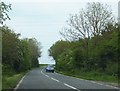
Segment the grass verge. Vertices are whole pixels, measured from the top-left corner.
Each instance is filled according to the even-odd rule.
[[[100,83],[104,83],[114,86],[118,87],[118,77],[114,76],[112,76],[106,75],[102,73],[92,72],[87,72],[73,71],[68,71],[70,72],[62,71],[57,71],[56,69],[56,72],[64,75],[75,77],[88,80],[97,81]]]
[[[17,74],[10,76],[6,75],[8,76],[3,76],[2,79],[2,89],[11,89],[15,88],[15,87],[21,79],[25,74],[26,72],[18,74]]]

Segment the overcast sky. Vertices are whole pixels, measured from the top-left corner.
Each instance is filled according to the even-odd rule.
[[[9,16],[11,17],[11,20],[6,22],[7,25],[17,33],[21,33],[21,38],[26,38],[26,37],[30,38],[34,37],[35,38],[40,42],[41,42],[42,50],[42,57],[39,59],[40,63],[54,63],[54,61],[50,61],[53,59],[48,56],[48,50],[54,43],[62,38],[62,37],[59,33],[60,30],[61,32],[62,27],[66,26],[66,20],[68,19],[69,15],[69,14],[73,14],[77,13],[82,9],[80,8],[85,8],[87,2],[98,1],[100,0],[3,0],[1,1],[6,1],[6,3],[11,3],[12,5],[12,11],[9,12]],[[101,0],[101,1],[101,2],[111,5],[111,8],[116,18],[118,14],[118,0]]]

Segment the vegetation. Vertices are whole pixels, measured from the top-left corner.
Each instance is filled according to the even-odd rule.
[[[14,76],[16,74],[20,74],[21,72],[25,72],[31,69],[31,68],[38,67],[39,67],[38,58],[39,57],[41,56],[40,45],[35,38],[27,39],[29,38],[23,39],[19,39],[20,34],[17,34],[12,31],[7,27],[1,27],[0,29],[2,32],[2,66],[3,82],[4,82],[5,77],[9,77],[7,78]],[[4,85],[3,83],[3,87],[4,89]]]
[[[20,80],[25,74],[25,72],[23,73],[15,74],[11,76],[5,76],[4,74],[2,85],[3,83],[3,89],[2,87],[3,91],[7,89],[10,89],[15,88],[16,84],[18,84],[18,83]]]
[[[0,36],[3,39],[1,41],[0,39],[0,43],[2,41],[2,48],[2,50],[0,46],[0,50],[2,51],[2,65],[0,59],[0,66],[2,66],[2,83],[3,81],[2,88],[5,89],[9,89],[14,88],[21,78],[25,73],[26,72],[31,69],[37,67],[39,67],[38,58],[39,57],[41,56],[41,47],[39,42],[34,38],[30,38],[20,39],[20,34],[17,34],[9,28],[4,24],[6,19],[10,19],[7,13],[11,10],[11,5],[7,5],[3,2],[0,1],[0,35],[2,34],[2,37]]]
[[[61,40],[52,45],[49,50],[49,55],[53,57],[56,61],[56,70],[65,74],[69,74],[70,75],[84,78],[89,79],[100,80],[104,80],[106,79],[108,81],[118,82],[118,77],[120,73],[118,70],[118,35],[119,27],[117,23],[116,24],[113,16],[109,9],[102,4],[100,3],[89,3],[87,8],[86,10],[82,10],[79,14],[71,15],[68,21],[68,23],[69,27],[65,28],[66,29],[60,32],[62,35],[66,40],[66,41]],[[108,79],[105,78],[108,77]],[[112,77],[112,81],[111,79]]]

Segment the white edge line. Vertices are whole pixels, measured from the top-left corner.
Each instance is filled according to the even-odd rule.
[[[116,89],[120,89],[119,87],[111,86],[112,85],[107,85],[105,86],[111,87]]]
[[[93,83],[99,84],[100,85],[104,85],[108,87],[111,87],[116,89],[120,89],[119,87],[114,87],[116,86],[102,84],[94,81],[87,80],[79,78],[69,76],[62,74],[54,72],[56,73],[54,74],[62,75],[68,77],[75,78],[81,80],[87,81]]]
[[[90,82],[94,83],[96,82],[92,81]]]
[[[86,79],[78,78],[74,77],[65,75],[64,74],[56,73],[55,71],[55,75],[56,74],[68,77],[75,78],[80,80],[84,80]]]
[[[14,89],[14,91],[16,91],[22,82],[26,75],[24,75],[17,85]]]
[[[117,89],[120,89],[117,87],[105,84],[99,83],[94,81],[90,81],[90,82],[101,85],[105,85],[105,86]]]

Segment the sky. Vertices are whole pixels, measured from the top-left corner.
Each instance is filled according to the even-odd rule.
[[[12,4],[12,10],[8,13],[11,19],[6,21],[7,26],[8,26],[14,31],[21,34],[21,38],[35,38],[41,43],[42,49],[42,56],[43,57],[39,58],[39,63],[45,64],[54,63],[56,62],[52,59],[53,58],[48,56],[48,49],[57,41],[63,39],[61,35],[60,36],[59,31],[61,31],[64,26],[67,26],[66,20],[68,20],[70,14],[74,14],[79,12],[81,9],[86,7],[86,3],[96,1],[94,2],[100,1],[103,3],[105,3],[111,6],[112,11],[116,18],[118,15],[118,0],[80,0],[2,0],[9,4],[9,3]]]

